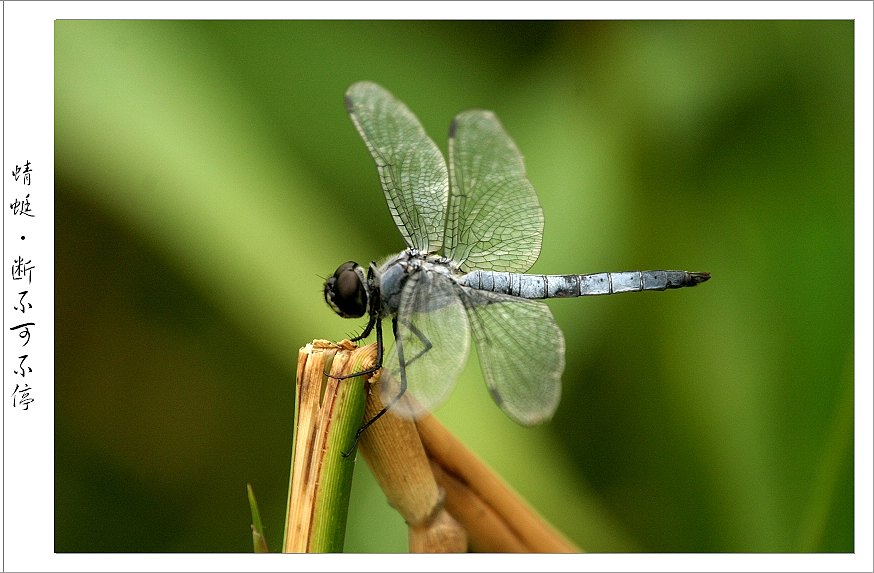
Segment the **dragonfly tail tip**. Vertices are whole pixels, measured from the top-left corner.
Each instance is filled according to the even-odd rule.
[[[691,280],[691,285],[693,286],[707,281],[711,278],[711,274],[708,272],[691,272],[689,273]]]

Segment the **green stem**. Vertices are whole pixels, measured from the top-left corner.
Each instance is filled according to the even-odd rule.
[[[356,432],[362,421],[364,411],[366,376],[340,380],[325,377],[323,371],[329,366],[334,377],[362,371],[372,364],[375,352],[372,346],[358,349],[314,342],[301,351],[299,374],[296,395],[295,434],[284,544],[285,552],[342,552],[354,464],[354,456],[343,457],[342,453],[348,450],[354,442]]]
[[[247,491],[252,519],[253,548],[255,553],[265,553],[269,552],[263,532],[263,527],[256,499],[251,484],[247,484]]]
[[[355,459],[355,455],[343,456],[353,445],[356,432],[362,423],[366,394],[365,390],[365,376],[340,381],[337,396],[338,405],[335,412],[333,428],[328,437],[328,445],[324,459],[323,472],[323,486],[318,489],[315,518],[311,542],[311,552],[342,552],[345,538],[345,532]],[[366,356],[361,353],[353,362],[347,372],[358,372],[365,369],[364,360]]]

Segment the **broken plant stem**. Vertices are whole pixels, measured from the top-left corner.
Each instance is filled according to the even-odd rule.
[[[341,380],[324,375],[329,368],[332,376],[340,376],[361,371],[372,365],[376,354],[375,344],[359,348],[347,340],[337,344],[321,340],[316,340],[299,350],[296,391],[295,429],[283,552],[342,552],[354,462],[354,458],[341,455],[353,444],[355,434],[362,421],[367,376]]]

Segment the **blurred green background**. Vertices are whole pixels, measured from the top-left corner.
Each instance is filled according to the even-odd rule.
[[[462,108],[494,109],[520,148],[546,214],[545,238],[534,272],[557,273],[663,268],[711,271],[714,279],[697,289],[550,302],[568,347],[562,404],[552,423],[531,430],[516,426],[490,402],[474,356],[439,418],[575,543],[593,552],[850,552],[853,546],[853,23],[846,21],[623,22],[55,21],[56,300],[55,551],[62,552],[248,552],[251,545],[245,484],[254,484],[272,551],[281,543],[292,434],[293,380],[298,348],[315,338],[339,339],[358,332],[365,322],[342,320],[323,303],[322,280],[346,259],[367,262],[401,250],[372,162],[344,109],[343,91],[357,79],[375,80],[406,102],[444,152],[449,121]],[[403,552],[407,546],[405,525],[387,503],[364,463],[355,473],[346,544],[351,552]]]

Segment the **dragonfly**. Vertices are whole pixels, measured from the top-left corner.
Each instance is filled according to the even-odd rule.
[[[366,268],[353,261],[343,262],[323,284],[326,302],[341,318],[368,318],[362,333],[351,341],[356,342],[376,333],[377,354],[374,367],[338,378],[356,377],[382,369],[379,392],[385,407],[359,429],[356,438],[389,410],[407,418],[418,418],[447,400],[467,360],[473,339],[487,388],[494,401],[510,419],[530,427],[551,419],[559,404],[565,359],[565,338],[544,299],[602,295],[692,287],[710,279],[710,273],[660,270],[558,275],[526,274],[541,251],[544,217],[536,191],[527,178],[522,155],[493,112],[473,109],[459,113],[449,127],[448,161],[407,106],[380,85],[365,81],[353,84],[345,93],[345,103],[353,122],[375,162],[388,209],[407,246],[403,251]],[[385,353],[382,321],[390,319],[395,344]],[[408,391],[415,400],[400,400]]]

